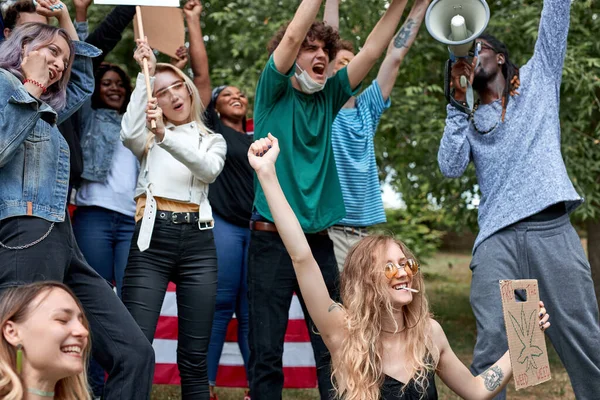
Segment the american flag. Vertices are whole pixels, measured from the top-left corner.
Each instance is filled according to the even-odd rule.
[[[289,312],[289,320],[284,344],[283,365],[285,378],[283,387],[292,388],[315,388],[317,383],[315,363],[307,329],[300,304],[296,296],[294,296]],[[179,384],[180,380],[176,362],[177,334],[177,310],[175,290],[175,285],[171,283],[168,288],[162,308],[153,345],[156,356],[156,364],[154,380],[154,384]],[[237,322],[234,317],[228,328],[226,341],[220,361],[217,379],[217,386],[224,387],[247,387],[247,381],[242,359],[237,342]]]

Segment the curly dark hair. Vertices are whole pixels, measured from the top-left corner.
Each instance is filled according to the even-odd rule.
[[[31,0],[19,0],[7,8],[4,18],[4,24],[6,28],[13,30],[17,22],[20,13],[36,13],[36,8]]]
[[[334,59],[338,50],[338,43],[340,39],[338,32],[328,25],[321,21],[315,21],[311,26],[301,46],[301,51],[309,46],[309,40],[322,40],[325,45],[324,50],[326,54],[328,54],[330,61]],[[280,28],[270,41],[267,47],[270,55],[276,49],[283,38],[286,30],[289,24],[289,22]]]
[[[125,96],[123,104],[118,112],[121,114],[125,113],[131,96],[132,90],[131,80],[127,74],[123,69],[116,65],[105,62],[102,62],[95,72],[95,89],[91,99],[92,109],[107,108],[106,104],[100,99],[100,88],[102,79],[108,71],[113,71],[117,73],[121,79],[125,90]]]
[[[338,42],[337,51],[341,50],[345,50],[350,52],[354,54],[355,53],[355,49],[353,44],[351,41],[347,40],[339,40]]]

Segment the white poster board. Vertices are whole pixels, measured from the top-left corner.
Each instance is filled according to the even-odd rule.
[[[144,6],[154,6],[177,7],[181,6],[179,0],[94,0],[94,3],[100,5],[121,5]]]

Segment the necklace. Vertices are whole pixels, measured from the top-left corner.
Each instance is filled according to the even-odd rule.
[[[502,113],[498,120],[491,128],[487,130],[483,130],[483,131],[479,129],[475,121],[475,112],[478,108],[480,104],[480,100],[478,100],[475,105],[473,111],[470,116],[470,119],[472,123],[475,130],[479,133],[483,135],[487,134],[491,132],[497,127],[501,120],[502,116]]]
[[[387,333],[393,334],[397,334],[401,333],[406,329],[404,328],[398,331],[389,331],[382,328],[381,331]]]
[[[33,388],[27,388],[27,392],[33,394],[43,397],[49,397],[53,398],[55,394],[55,392],[53,391],[45,391]]]

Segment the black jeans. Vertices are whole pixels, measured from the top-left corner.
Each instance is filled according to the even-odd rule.
[[[123,301],[149,341],[153,341],[163,301],[169,280],[177,285],[176,290],[178,317],[178,329],[177,362],[181,378],[182,399],[209,399],[207,368],[207,355],[215,305],[217,281],[217,258],[212,229],[199,231],[198,224],[174,224],[170,221],[157,219],[153,231],[150,247],[142,253],[137,245],[141,222],[137,223],[133,237],[122,292]]]
[[[249,311],[250,329],[249,333],[250,355],[249,376],[251,397],[261,400],[281,399],[284,379],[282,368],[282,358],[284,339],[292,297],[294,292],[298,295],[305,317],[316,363],[320,395],[322,400],[333,399],[331,379],[331,360],[330,355],[321,337],[312,323],[301,295],[291,260],[278,233],[252,230],[249,251],[248,269]],[[322,274],[332,299],[339,301],[339,275],[332,242],[327,235],[309,234],[306,236],[314,256],[321,269]]]
[[[154,366],[154,352],[150,344],[108,283],[88,265],[77,246],[67,214],[67,220],[61,223],[57,223],[46,238],[40,242],[26,249],[12,250],[0,246],[0,288],[39,281],[50,280],[63,282],[70,287],[81,302],[90,324],[93,358],[109,373],[104,392],[104,398],[129,400],[134,399],[150,399]],[[13,247],[22,246],[33,242],[40,238],[49,230],[51,223],[43,219],[34,217],[14,217],[0,221],[0,242],[7,246]]]

